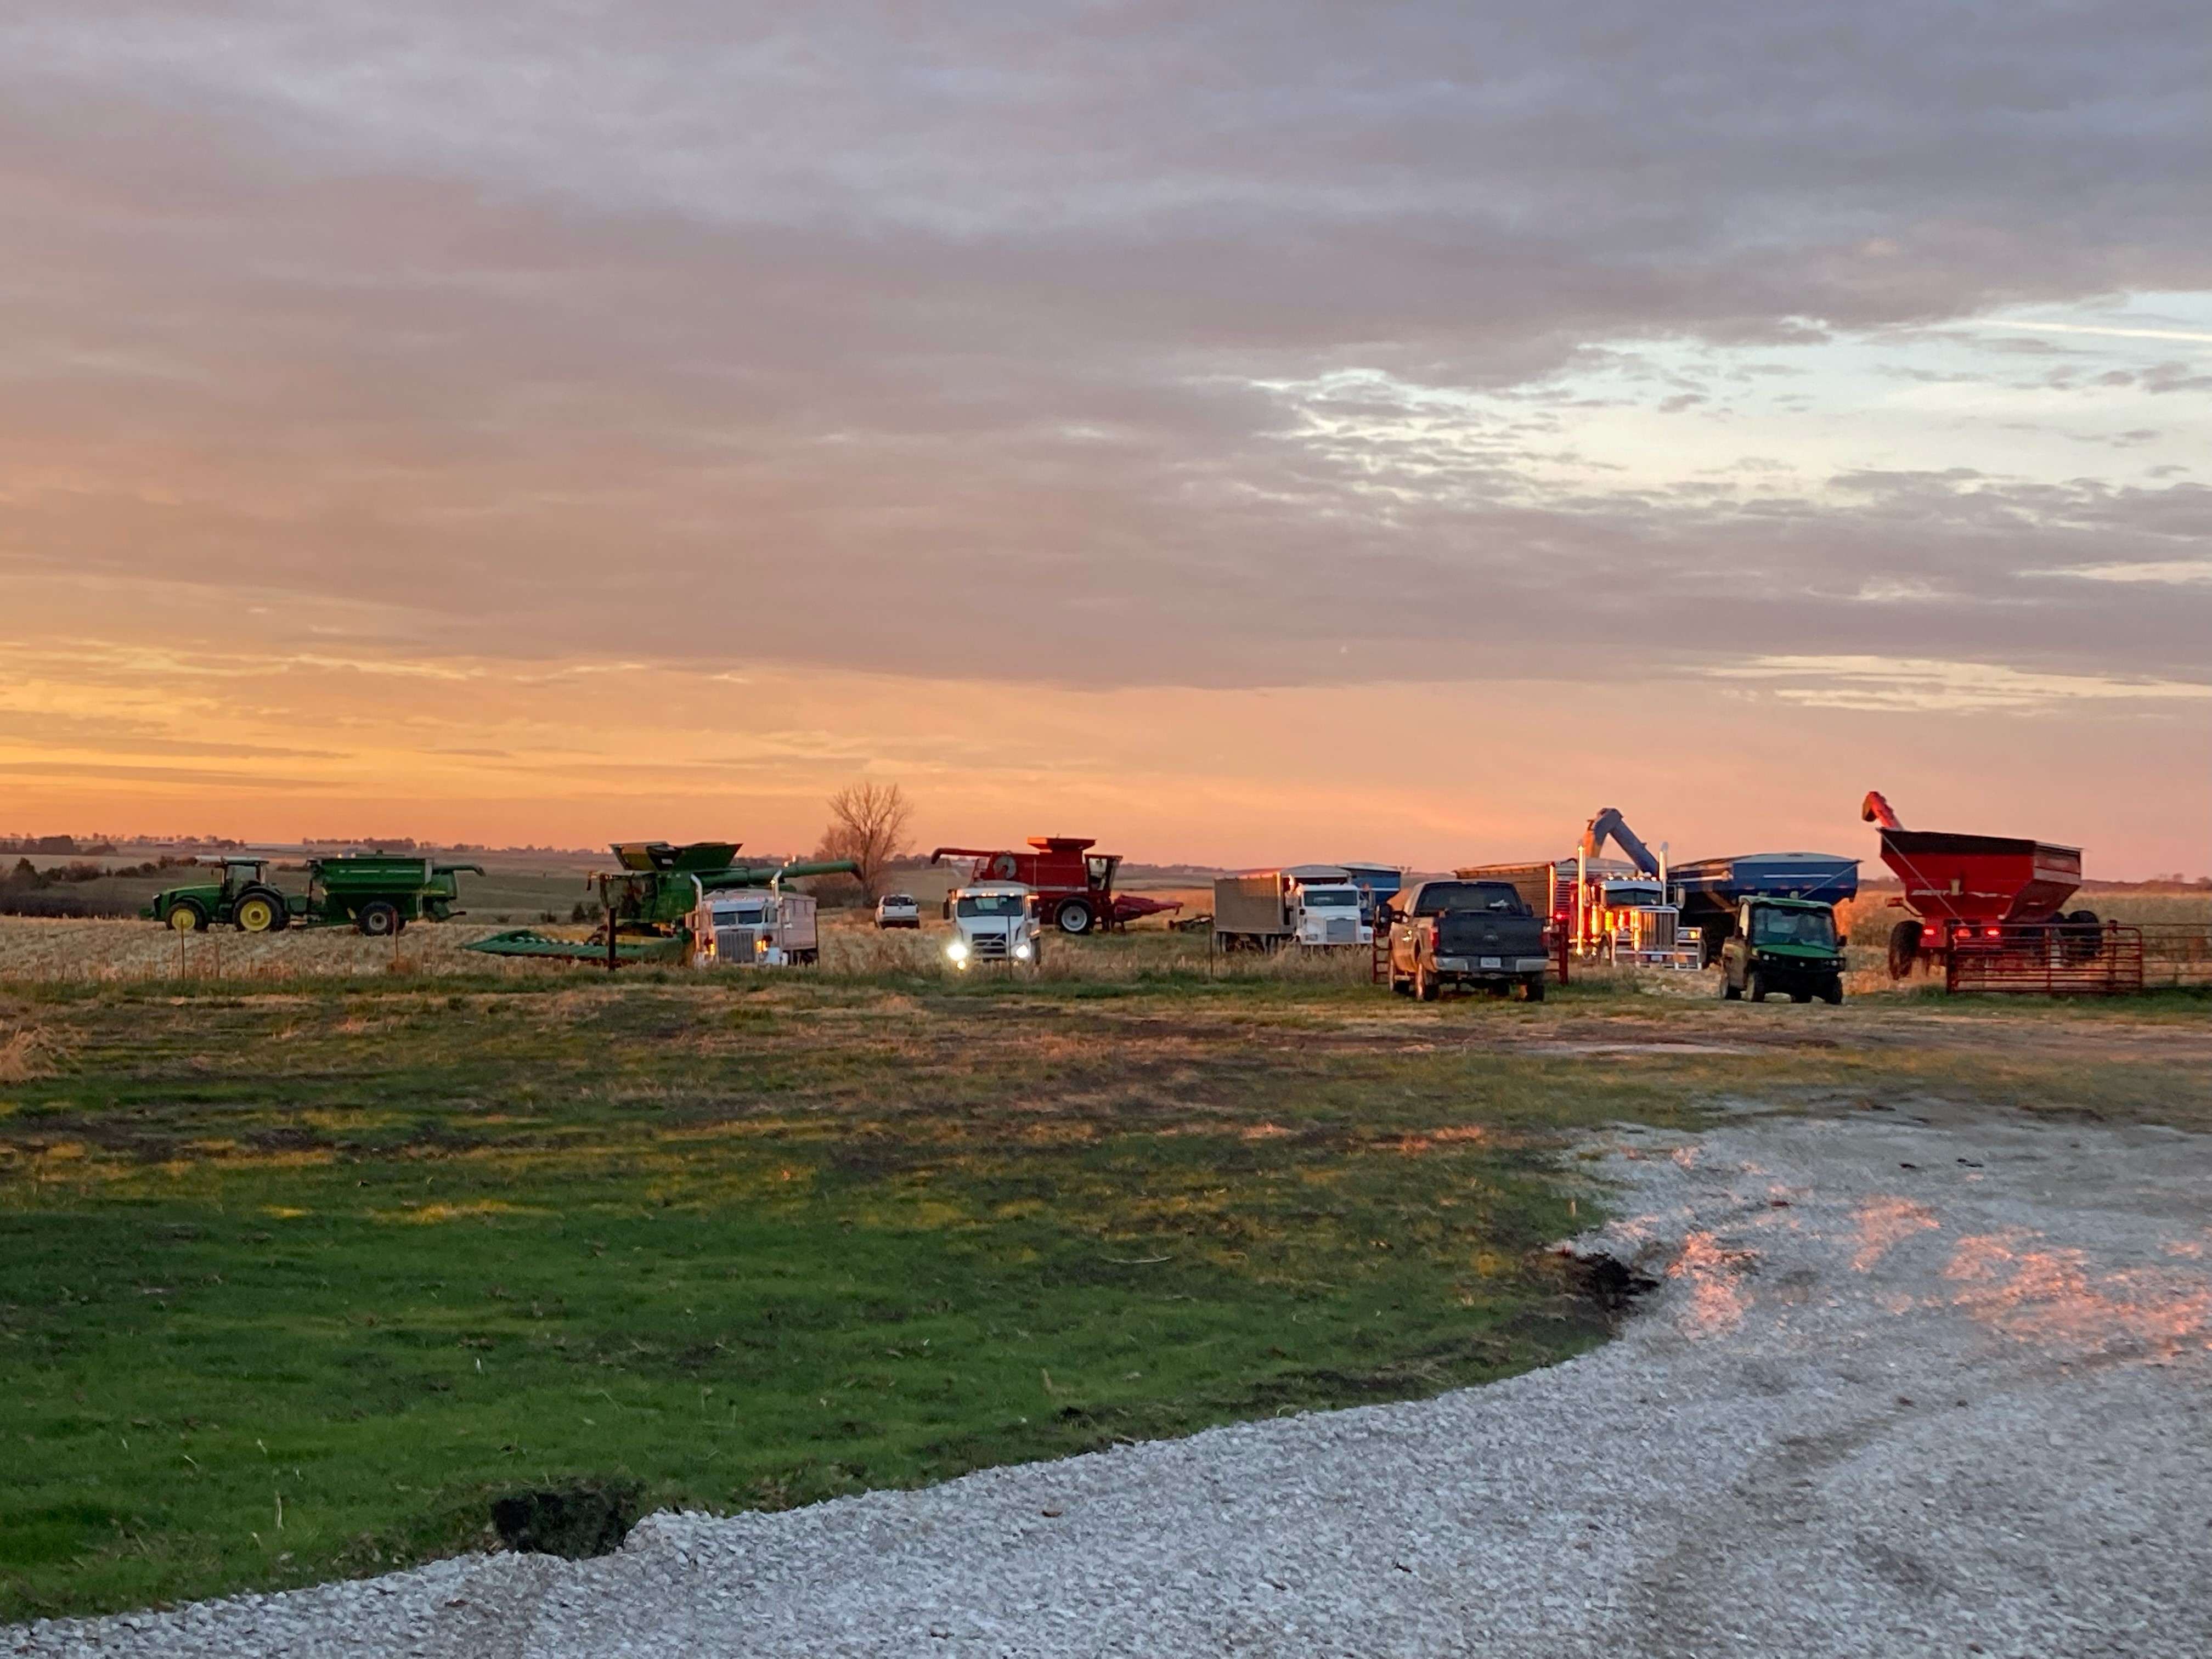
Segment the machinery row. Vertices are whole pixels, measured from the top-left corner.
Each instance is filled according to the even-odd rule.
[[[1858,860],[1808,851],[1746,854],[1671,865],[1609,806],[1591,817],[1571,855],[1531,863],[1472,865],[1407,890],[1405,872],[1384,863],[1316,864],[1225,876],[1214,881],[1212,909],[1169,925],[1207,933],[1218,952],[1367,949],[1377,981],[1422,998],[1455,984],[1541,996],[1546,981],[1595,963],[1671,970],[1723,966],[1723,995],[1840,1000],[1844,945],[1833,908],[1858,893]],[[2142,985],[2141,932],[2062,908],[2081,885],[2081,849],[2019,838],[1906,830],[1878,792],[1862,805],[1901,889],[1885,953],[1893,979],[1925,969],[1954,989],[2120,990]],[[756,966],[805,965],[819,959],[816,900],[786,885],[799,878],[858,872],[850,861],[741,863],[739,843],[617,843],[617,871],[597,876],[600,919],[585,939],[512,928],[465,947],[488,954],[623,964],[653,962]],[[1121,860],[1085,838],[1038,836],[1022,848],[937,848],[930,861],[965,860],[967,878],[945,900],[949,963],[1040,965],[1047,928],[1079,938],[1183,907],[1114,890]],[[286,891],[271,880],[266,858],[224,858],[219,880],[164,890],[143,914],[179,931],[349,926],[368,936],[397,935],[412,921],[459,916],[459,877],[483,867],[381,853],[307,860],[306,891]],[[896,894],[878,906],[880,927],[919,927],[919,907]]]

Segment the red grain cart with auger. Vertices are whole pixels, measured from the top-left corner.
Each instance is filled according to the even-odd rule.
[[[2103,992],[2139,988],[2142,981],[2140,930],[2102,922],[2093,911],[2060,909],[2081,884],[2081,850],[2022,838],[1906,830],[1879,792],[1869,792],[1863,803],[1862,819],[1879,825],[1881,856],[1905,888],[1899,903],[1917,919],[1897,922],[1887,940],[1887,964],[1892,978],[1904,979],[1923,961],[1953,989]]]
[[[1037,894],[1041,913],[1065,933],[1079,936],[1121,926],[1140,916],[1179,908],[1176,903],[1113,893],[1113,881],[1121,855],[1091,854],[1095,840],[1088,838],[1034,836],[1028,838],[1029,851],[945,847],[932,852],[932,864],[951,857],[973,860],[969,879],[972,883],[1020,882]]]

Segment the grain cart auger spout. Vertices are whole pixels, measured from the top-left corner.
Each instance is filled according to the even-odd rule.
[[[678,845],[656,842],[614,844],[612,850],[622,868],[591,878],[599,891],[605,920],[584,939],[561,938],[526,928],[501,933],[463,948],[487,954],[588,962],[612,968],[642,963],[673,964],[689,962],[693,955],[692,917],[707,893],[738,889],[779,889],[784,881],[811,876],[860,872],[852,860],[794,861],[779,865],[739,865],[736,858],[741,844],[713,842]]]
[[[1580,847],[1585,860],[1598,857],[1607,837],[1615,842],[1643,874],[1656,878],[1663,875],[1660,863],[1644,842],[1628,827],[1619,808],[1607,807],[1588,823]]]

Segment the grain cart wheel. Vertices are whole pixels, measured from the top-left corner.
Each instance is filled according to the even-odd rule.
[[[1887,946],[1887,968],[1892,980],[1901,980],[1910,975],[1918,956],[1922,933],[1921,924],[1911,921],[1900,921],[1892,930]]]
[[[1055,910],[1055,924],[1063,933],[1079,936],[1089,933],[1096,923],[1095,914],[1088,902],[1081,899],[1069,899],[1061,902]]]
[[[399,919],[396,908],[386,901],[374,900],[363,905],[356,914],[356,925],[358,932],[366,936],[378,938],[393,936],[398,929]]]
[[[168,915],[167,926],[172,930],[182,933],[200,931],[206,927],[206,913],[197,902],[186,900],[173,904]]]
[[[281,897],[262,891],[249,891],[236,902],[233,913],[234,926],[241,933],[257,933],[279,930],[285,925],[286,912]]]

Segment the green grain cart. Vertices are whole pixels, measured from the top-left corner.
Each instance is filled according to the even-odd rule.
[[[165,890],[140,915],[182,933],[226,925],[250,933],[278,931],[290,926],[319,927],[350,926],[368,937],[393,936],[415,920],[445,921],[459,915],[458,876],[485,873],[475,864],[441,864],[424,858],[400,854],[358,854],[307,861],[307,891],[287,893],[269,880],[269,860],[247,856],[223,858],[220,882]]]

